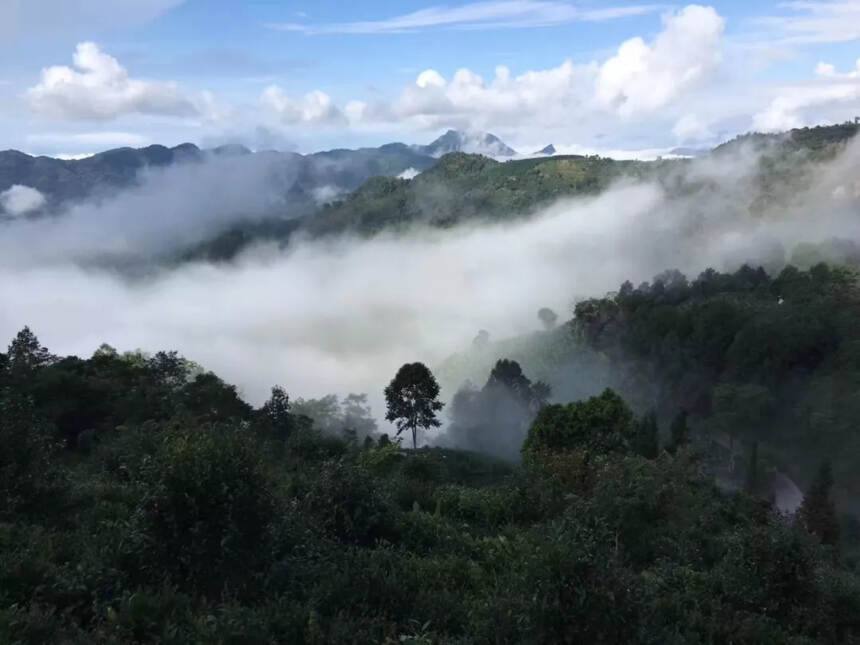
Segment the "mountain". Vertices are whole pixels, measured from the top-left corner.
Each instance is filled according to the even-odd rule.
[[[65,160],[42,156],[34,157],[15,150],[0,151],[0,193],[15,185],[26,186],[37,190],[47,197],[49,206],[68,201],[78,200],[98,193],[131,185],[136,181],[139,171],[146,167],[161,167],[180,162],[200,160],[202,153],[194,144],[183,144],[172,148],[156,145],[138,149],[120,148],[106,151],[81,160]]]
[[[46,199],[44,210],[55,210],[64,204],[107,195],[134,185],[139,181],[141,171],[150,168],[161,168],[182,163],[199,163],[209,159],[237,159],[238,167],[259,168],[264,166],[285,196],[297,212],[306,212],[332,196],[347,194],[356,189],[373,176],[396,176],[410,169],[420,172],[436,163],[436,158],[400,143],[354,150],[337,149],[305,155],[289,152],[268,151],[254,152],[240,145],[224,145],[207,151],[187,143],[172,148],[156,145],[138,149],[128,148],[113,149],[79,160],[65,160],[42,156],[35,157],[15,150],[0,151],[0,194],[17,184],[38,190]]]
[[[533,154],[537,155],[550,156],[555,155],[557,151],[553,144],[550,144]]]
[[[415,224],[444,228],[469,220],[495,220],[527,216],[541,207],[562,197],[598,193],[623,176],[643,178],[652,176],[660,169],[669,170],[676,161],[653,162],[621,161],[593,156],[559,156],[508,161],[503,163],[482,155],[458,152],[445,155],[432,167],[409,180],[388,176],[375,176],[343,199],[326,204],[311,214],[290,221],[276,218],[232,228],[191,250],[182,259],[228,260],[248,244],[265,239],[287,243],[293,234],[300,232],[312,237],[349,233],[366,236]]]
[[[494,158],[515,156],[517,152],[508,146],[495,135],[488,133],[449,130],[428,145],[414,147],[415,151],[437,158],[452,152],[463,152],[473,154],[479,154]]]

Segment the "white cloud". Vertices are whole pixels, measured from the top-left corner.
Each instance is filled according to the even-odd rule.
[[[840,78],[845,79],[860,78],[860,58],[858,58],[855,64],[855,68],[847,73],[841,73],[837,72],[835,66],[829,63],[819,62],[815,70],[816,75],[827,78]]]
[[[398,178],[403,179],[410,180],[416,177],[421,172],[415,168],[412,167],[408,168],[398,175]]]
[[[86,42],[78,44],[73,58],[74,68],[66,66],[55,66],[43,69],[40,83],[28,90],[27,97],[31,110],[39,115],[70,120],[110,120],[129,113],[183,117],[198,115],[199,109],[189,97],[175,83],[134,79],[130,77],[127,70],[113,57],[101,51],[95,43]]]
[[[273,23],[267,26],[276,30],[305,33],[309,35],[324,34],[363,34],[408,33],[431,28],[484,29],[541,27],[578,22],[596,22],[646,14],[659,10],[660,5],[621,6],[598,9],[582,9],[565,2],[546,0],[497,0],[482,2],[475,2],[457,7],[437,6],[383,20],[320,24],[316,25],[297,23]]]
[[[407,87],[393,106],[381,105],[365,110],[364,116],[369,119],[408,120],[431,127],[457,120],[473,128],[491,128],[501,123],[511,125],[533,122],[536,118],[542,123],[557,123],[568,119],[582,101],[582,94],[589,91],[589,83],[594,71],[593,65],[577,66],[568,60],[557,67],[545,70],[533,71],[514,77],[508,68],[499,66],[491,82],[487,82],[480,76],[465,68],[458,70],[450,81],[431,68],[418,75],[415,84]]]
[[[624,117],[661,108],[679,95],[683,90],[701,80],[718,65],[721,59],[720,44],[725,22],[713,8],[691,5],[665,18],[665,26],[652,45],[645,43],[642,38],[633,38],[623,43],[614,56],[601,65],[595,85],[595,99],[598,105],[616,111]]]
[[[753,116],[753,125],[756,130],[764,132],[776,132],[806,126],[821,121],[822,114],[831,109],[853,117],[855,111],[860,109],[860,59],[854,70],[844,73],[837,72],[835,66],[827,63],[819,62],[814,72],[821,80],[783,87],[767,107]]]
[[[287,124],[336,125],[345,125],[346,118],[339,108],[335,105],[327,94],[318,90],[314,90],[297,99],[290,97],[280,86],[272,85],[263,90],[261,101],[264,107],[274,114],[280,122]],[[359,104],[353,103],[350,112],[355,113]]]
[[[680,140],[684,141],[709,139],[713,138],[714,134],[710,129],[707,124],[702,121],[694,114],[684,114],[675,124],[672,129],[672,133]]]
[[[40,191],[28,186],[15,184],[8,189],[0,193],[0,208],[5,214],[13,216],[20,216],[38,209],[42,207],[46,202],[46,198]]]
[[[326,185],[313,189],[312,194],[314,201],[319,205],[329,203],[335,200],[343,194],[343,190],[333,185]]]
[[[776,33],[769,44],[773,46],[804,45],[819,43],[833,43],[854,41],[860,39],[860,4],[855,0],[823,2],[819,1],[785,2],[778,6],[793,12],[787,15],[762,17],[754,21]]]
[[[721,44],[724,22],[713,8],[692,5],[664,17],[664,28],[650,44],[638,37],[621,44],[614,56],[601,63],[576,64],[569,59],[556,67],[514,75],[505,65],[497,67],[491,81],[466,68],[458,69],[450,80],[434,69],[427,69],[419,74],[413,84],[406,87],[396,101],[363,106],[350,115],[350,121],[407,123],[420,128],[498,129],[509,132],[525,127],[572,129],[592,127],[592,134],[619,116],[623,118],[669,110],[662,118],[672,118],[672,105],[705,80],[721,61]],[[689,120],[680,124],[690,134]],[[705,126],[697,126],[698,134],[705,132]]]

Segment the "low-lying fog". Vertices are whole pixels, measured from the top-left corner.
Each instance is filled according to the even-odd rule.
[[[104,341],[121,350],[174,349],[237,385],[251,403],[260,404],[273,384],[283,384],[292,396],[317,397],[329,393],[368,392],[376,415],[381,414],[381,391],[403,362],[419,360],[432,365],[469,346],[478,329],[486,329],[497,339],[539,329],[536,310],[547,305],[568,319],[574,299],[614,291],[625,278],[637,283],[667,268],[678,268],[692,277],[708,266],[727,269],[746,260],[777,262],[799,241],[819,241],[833,236],[860,239],[856,190],[857,144],[821,170],[807,193],[796,197],[793,206],[753,219],[744,211],[747,173],[755,166],[755,159],[701,160],[688,165],[689,177],[711,181],[712,187],[685,198],[668,198],[657,184],[621,184],[597,197],[562,200],[530,219],[499,226],[462,227],[444,231],[417,230],[397,237],[293,242],[287,250],[258,245],[229,265],[189,264],[135,280],[104,269],[84,268],[86,261],[108,253],[148,254],[203,238],[246,201],[253,212],[262,200],[253,177],[223,178],[217,193],[187,172],[152,181],[107,202],[79,205],[54,219],[16,219],[0,225],[0,338],[9,339],[26,323],[54,353],[87,356]],[[460,383],[443,383],[446,401]]]

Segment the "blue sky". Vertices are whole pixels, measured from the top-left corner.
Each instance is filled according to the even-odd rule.
[[[570,2],[566,0],[499,0],[437,3],[423,0],[303,1],[247,0],[0,0],[0,149],[12,147],[35,153],[76,155],[118,145],[243,142],[253,147],[293,148],[303,151],[339,146],[374,145],[392,140],[426,142],[449,127],[493,131],[522,150],[552,142],[561,149],[604,152],[665,149],[678,145],[706,145],[749,129],[769,130],[843,120],[860,112],[860,2],[724,2],[705,5],[629,2]]]

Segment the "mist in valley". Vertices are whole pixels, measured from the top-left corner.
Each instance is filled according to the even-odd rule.
[[[109,198],[76,204],[54,217],[18,218],[4,222],[0,236],[0,335],[8,339],[27,324],[54,353],[88,356],[103,342],[122,350],[174,349],[238,386],[249,403],[261,404],[274,384],[282,384],[292,397],[318,398],[330,393],[367,393],[374,415],[383,416],[382,390],[402,363],[420,360],[435,369],[456,353],[469,352],[468,367],[439,370],[443,400],[450,401],[467,378],[480,389],[495,361],[505,357],[505,340],[566,333],[544,331],[536,311],[549,306],[567,321],[577,300],[616,290],[625,279],[636,284],[672,267],[692,278],[707,267],[731,271],[745,262],[778,271],[798,244],[834,238],[859,239],[857,159],[860,146],[857,142],[797,184],[804,187],[751,214],[757,195],[758,152],[744,149],[673,165],[661,181],[622,180],[598,196],[563,199],[530,217],[502,224],[463,225],[444,230],[420,227],[368,239],[351,236],[292,239],[287,247],[262,243],[248,249],[232,262],[165,265],[159,261],[207,239],[232,224],[287,207],[277,187],[287,180],[265,163],[238,166],[231,158],[163,169],[142,175],[140,185]],[[595,393],[610,383],[593,356],[580,355],[581,362],[555,369],[552,401]],[[143,275],[131,276],[111,268],[126,260],[146,265]],[[487,330],[492,341],[479,352],[471,347],[478,330]]]

